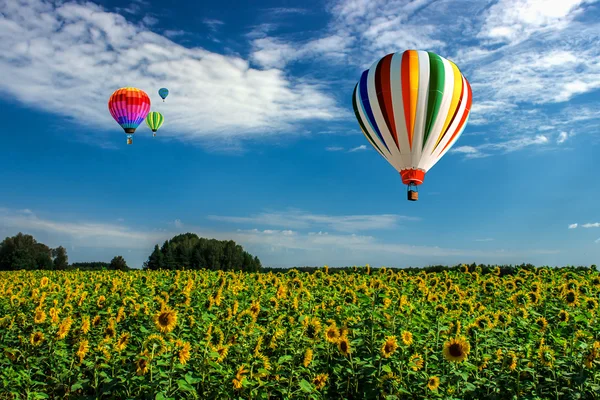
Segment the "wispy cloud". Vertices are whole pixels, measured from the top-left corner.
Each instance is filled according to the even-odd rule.
[[[3,208],[0,212],[0,224],[7,228],[17,229],[26,233],[44,233],[68,240],[72,244],[89,247],[136,248],[145,248],[163,240],[166,236],[164,232],[148,232],[131,229],[121,224],[112,224],[84,221],[63,221],[39,217],[30,210],[11,210]]]
[[[326,151],[336,152],[339,151],[343,151],[344,149],[344,147],[332,146],[328,147],[326,147]]]
[[[366,150],[367,148],[367,146],[365,145],[361,145],[350,149],[349,152],[353,152]]]
[[[583,228],[600,228],[600,222],[595,222],[597,223],[587,223],[580,226]]]
[[[214,19],[205,18],[201,21],[212,31],[215,32],[218,30],[220,26],[224,25],[224,22],[220,20]]]
[[[368,230],[390,229],[397,227],[400,221],[415,221],[419,218],[390,214],[368,215],[326,215],[314,214],[298,210],[291,210],[283,212],[265,212],[247,217],[229,216],[218,216],[214,215],[207,217],[210,219],[232,223],[282,227],[290,229],[308,229],[312,228],[331,229],[344,232],[352,232]]]
[[[578,225],[577,223],[572,223],[574,224],[570,224],[568,227],[568,229],[575,229],[579,226]]]
[[[175,136],[182,140],[214,140],[216,132],[220,142],[234,136],[242,138],[277,134],[283,131],[295,133],[294,122],[314,120],[333,120],[346,115],[347,111],[337,106],[336,101],[318,82],[305,79],[295,79],[277,69],[265,70],[251,68],[247,60],[236,56],[226,56],[198,48],[187,48],[131,22],[121,15],[108,12],[93,3],[57,2],[41,0],[3,2],[0,24],[0,89],[22,103],[76,120],[81,124],[114,132],[120,128],[106,110],[106,103],[111,93],[119,87],[134,86],[145,90],[155,102],[159,100],[156,90],[168,81],[172,100],[161,105],[169,119],[161,136]]]
[[[537,135],[534,137],[522,137],[498,142],[492,143],[486,143],[476,146],[460,146],[449,151],[452,153],[456,153],[463,154],[465,158],[481,158],[490,156],[492,153],[497,152],[505,154],[521,150],[526,147],[544,145],[548,143],[549,141],[548,137],[544,135]]]

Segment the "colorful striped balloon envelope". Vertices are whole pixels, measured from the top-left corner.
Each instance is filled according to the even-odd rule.
[[[110,97],[108,103],[108,107],[111,114],[115,120],[124,130],[127,135],[127,144],[132,144],[132,136],[136,129],[145,119],[150,110],[151,104],[150,99],[144,91],[133,87],[126,87],[116,90]]]
[[[153,136],[156,136],[156,131],[161,127],[164,122],[164,118],[162,114],[158,112],[154,111],[148,114],[145,120],[148,127],[152,130],[153,134]]]
[[[354,111],[362,132],[378,153],[388,161],[400,174],[404,184],[414,187],[422,184],[426,173],[435,165],[456,142],[466,127],[472,103],[472,91],[469,83],[454,63],[432,52],[409,50],[400,53],[389,54],[374,63],[370,69],[364,71],[355,87],[352,99]]]

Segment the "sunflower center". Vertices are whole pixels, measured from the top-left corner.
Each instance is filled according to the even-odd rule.
[[[161,313],[158,319],[161,326],[165,326],[169,325],[170,319],[170,315],[167,313]]]
[[[463,353],[462,348],[460,344],[459,344],[456,343],[449,346],[449,353],[454,357],[458,357],[462,356]]]

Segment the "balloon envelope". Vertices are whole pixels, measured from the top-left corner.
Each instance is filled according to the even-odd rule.
[[[364,71],[355,87],[352,99],[355,114],[362,131],[371,144],[400,174],[404,184],[422,185],[426,171],[432,168],[455,143],[464,130],[469,116],[472,100],[472,91],[469,83],[454,63],[432,52],[408,50],[401,53],[389,54],[374,63],[370,69]]]
[[[164,121],[164,118],[162,114],[158,112],[154,111],[148,114],[145,121],[149,128],[154,132],[156,132],[162,125]]]
[[[115,120],[128,134],[132,134],[135,130],[146,117],[150,109],[151,103],[147,94],[143,91],[139,89],[131,87],[117,89],[110,97],[108,103],[108,107],[111,114]]]
[[[158,92],[160,97],[164,100],[168,95],[169,93],[168,89],[164,88],[160,88]]]

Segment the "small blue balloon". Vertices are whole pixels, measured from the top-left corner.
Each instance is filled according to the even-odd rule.
[[[168,96],[169,92],[168,89],[164,88],[160,88],[158,92],[160,97],[163,99],[163,103],[164,101],[164,99]]]

